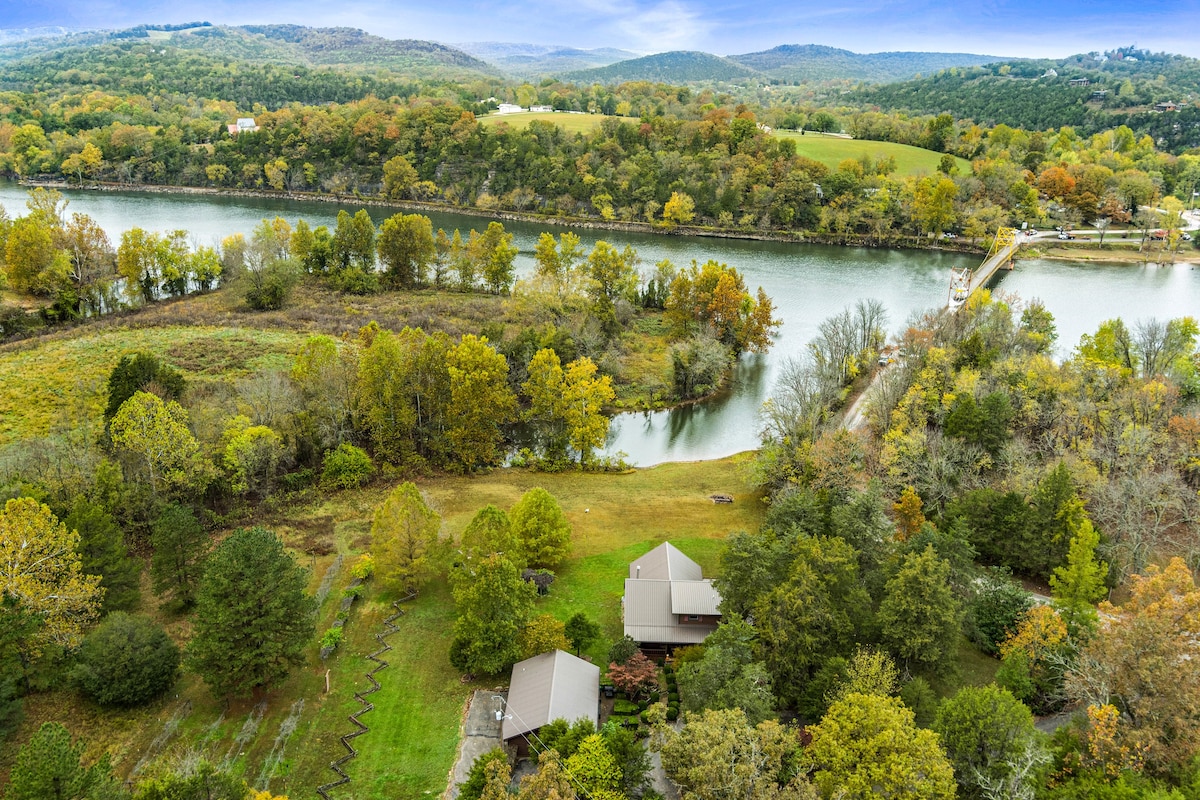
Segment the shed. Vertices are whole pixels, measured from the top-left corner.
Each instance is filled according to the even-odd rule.
[[[555,719],[564,719],[571,723],[585,718],[597,724],[599,715],[599,667],[564,651],[553,650],[514,664],[501,735],[506,744],[515,744],[519,752],[528,751],[528,736]]]

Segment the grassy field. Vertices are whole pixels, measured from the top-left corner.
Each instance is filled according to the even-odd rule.
[[[168,326],[101,330],[79,334],[72,338],[46,338],[9,346],[0,351],[0,445],[44,434],[63,423],[71,424],[82,418],[99,418],[106,395],[105,379],[122,355],[138,350],[150,351],[182,371],[188,381],[233,380],[263,369],[288,366],[305,336],[296,332],[259,330],[237,327],[194,327]]]
[[[796,131],[776,130],[775,136],[796,141],[798,154],[817,161],[833,169],[844,159],[857,159],[865,155],[875,159],[891,156],[895,158],[897,167],[896,174],[903,176],[911,175],[934,174],[943,154],[913,146],[888,142],[850,139],[807,132],[803,135]],[[955,157],[960,174],[970,174],[971,166],[967,160]]]
[[[515,129],[522,130],[532,121],[537,120],[550,122],[570,133],[590,133],[606,116],[594,114],[558,112],[519,112],[508,114],[491,114],[477,118],[480,124],[489,125],[504,123]],[[632,117],[615,117],[623,121],[637,121]]]

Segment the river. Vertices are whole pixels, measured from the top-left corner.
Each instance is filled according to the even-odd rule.
[[[822,320],[860,299],[876,298],[888,308],[891,331],[898,331],[912,312],[945,304],[950,267],[977,266],[983,258],[930,251],[903,251],[587,230],[575,230],[588,249],[600,238],[619,247],[634,246],[647,269],[666,257],[679,266],[714,259],[739,268],[751,290],[761,285],[774,300],[783,324],[770,354],[744,356],[737,365],[731,388],[710,400],[667,411],[618,414],[612,422],[607,453],[624,453],[628,462],[644,467],[664,462],[718,458],[758,447],[759,409],[769,394],[785,358],[802,352]],[[1121,315],[1129,323],[1150,317],[1171,318],[1200,311],[1200,271],[1187,264],[1167,267],[1019,259],[1016,271],[1000,273],[998,286],[1025,299],[1040,298],[1057,320],[1059,356],[1069,353],[1084,333],[1094,330],[1101,321]],[[90,214],[117,244],[121,231],[135,226],[158,231],[186,229],[199,244],[215,244],[232,232],[248,233],[263,217],[282,216],[293,224],[301,217],[313,225],[334,226],[338,210],[356,211],[355,205],[220,196],[66,191],[70,211]],[[533,271],[533,247],[540,232],[565,230],[542,224],[505,222],[520,251],[515,265],[519,276]],[[483,229],[486,218],[440,213],[430,215],[435,228]],[[25,190],[13,183],[0,182],[0,203],[13,217],[24,212]],[[368,211],[377,224],[397,210],[370,206]]]

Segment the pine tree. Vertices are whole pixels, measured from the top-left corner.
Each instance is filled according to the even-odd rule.
[[[371,531],[371,551],[377,566],[377,575],[388,587],[405,592],[416,592],[433,577],[441,522],[440,516],[426,505],[414,483],[406,482],[396,488],[376,510]]]
[[[1074,637],[1085,638],[1095,631],[1099,618],[1094,604],[1108,593],[1104,582],[1108,572],[1108,563],[1096,560],[1096,549],[1099,543],[1099,535],[1093,527],[1083,508],[1082,502],[1076,498],[1068,502],[1063,512],[1067,528],[1071,535],[1066,564],[1056,568],[1050,578],[1052,594],[1061,617]]]
[[[216,548],[209,559],[197,595],[194,635],[187,651],[187,665],[201,676],[216,696],[242,695],[285,678],[290,668],[303,662],[304,649],[314,632],[315,601],[305,593],[307,574],[284,549],[282,541],[269,530],[257,527],[235,531]]]
[[[161,596],[166,595],[178,608],[187,608],[193,604],[203,568],[203,560],[208,544],[208,538],[192,510],[185,506],[170,504],[165,506],[152,526],[152,541],[154,552],[151,564],[151,575],[155,592]]]

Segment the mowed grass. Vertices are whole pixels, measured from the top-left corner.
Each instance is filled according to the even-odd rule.
[[[109,329],[93,332],[86,331],[71,338],[48,337],[0,348],[0,446],[45,434],[58,427],[100,417],[106,398],[106,379],[122,356],[139,350],[152,353],[182,372],[188,381],[233,380],[267,368],[286,368],[305,339],[303,334],[281,330],[268,331],[243,328],[167,326],[163,327]]]
[[[485,125],[504,123],[515,129],[522,130],[533,120],[550,122],[570,133],[588,133],[595,129],[606,116],[597,114],[558,112],[519,112],[506,114],[494,114],[478,117],[479,123]],[[615,117],[616,119],[629,122],[638,121],[635,117]]]
[[[845,159],[858,159],[865,155],[875,160],[894,156],[896,163],[896,174],[903,176],[929,174],[935,173],[943,154],[913,146],[888,142],[850,139],[807,132],[803,135],[796,131],[776,130],[775,136],[795,141],[798,154],[819,162],[834,170]],[[960,174],[970,174],[971,166],[967,160],[955,157]]]

